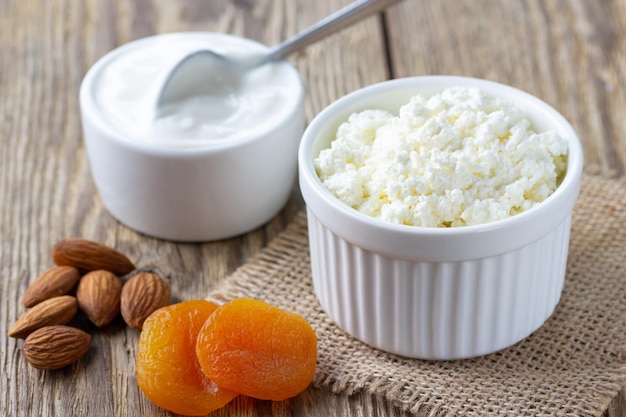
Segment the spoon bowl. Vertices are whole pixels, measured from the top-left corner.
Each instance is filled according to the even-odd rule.
[[[167,113],[167,109],[171,104],[176,103],[194,96],[203,95],[218,95],[225,96],[235,91],[245,73],[269,61],[270,54],[248,53],[244,56],[232,56],[223,54],[207,49],[203,49],[191,53],[175,64],[171,71],[166,74],[161,91],[157,98],[157,116]]]

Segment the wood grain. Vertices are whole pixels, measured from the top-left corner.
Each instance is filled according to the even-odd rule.
[[[83,0],[0,0],[0,297],[0,332],[3,336],[23,310],[19,302],[28,284],[51,265],[50,248],[59,239],[76,236],[97,240],[121,250],[141,267],[155,269],[170,280],[175,300],[201,298],[284,229],[303,204],[297,188],[284,210],[267,225],[241,237],[203,244],[178,244],[140,235],[117,222],[104,208],[91,178],[83,144],[78,105],[78,93],[84,72],[101,56],[121,44],[157,33],[198,30],[227,32],[274,45],[349,2],[345,0]],[[626,144],[623,116],[626,102],[626,1],[549,0],[503,1],[442,0],[434,1],[407,0],[381,16],[372,17],[289,58],[300,71],[307,87],[306,113],[309,120],[330,102],[360,87],[394,77],[428,74],[455,74],[486,78],[510,84],[537,95],[561,111],[575,126],[584,144],[587,171],[616,176],[625,174]],[[19,341],[0,336],[0,416],[79,416],[83,415],[148,416],[170,415],[154,406],[140,394],[133,376],[137,332],[124,326],[121,319],[98,331],[80,317],[76,324],[93,332],[93,346],[86,358],[74,366],[54,372],[38,372],[27,365],[21,355]],[[312,388],[292,400],[276,403],[239,398],[214,416],[330,416],[406,416],[383,401],[361,392],[348,397]],[[608,416],[626,416],[624,390],[607,411]]]

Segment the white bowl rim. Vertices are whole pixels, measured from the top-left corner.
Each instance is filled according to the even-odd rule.
[[[200,158],[206,155],[239,148],[250,144],[262,137],[276,131],[304,105],[305,95],[305,88],[301,77],[297,69],[289,61],[283,60],[298,81],[298,88],[292,93],[298,95],[295,106],[271,127],[251,136],[230,141],[211,142],[204,146],[200,145],[188,147],[168,147],[147,143],[143,141],[126,138],[122,133],[112,127],[111,123],[97,109],[97,104],[91,90],[96,78],[103,67],[118,56],[138,47],[145,43],[154,42],[158,39],[179,37],[183,40],[188,37],[214,37],[228,39],[234,39],[248,44],[255,48],[270,50],[269,46],[248,38],[218,32],[184,31],[152,35],[128,42],[110,51],[98,59],[89,69],[82,80],[79,92],[79,99],[82,117],[87,117],[102,132],[106,133],[107,139],[129,148],[148,154],[166,157],[171,156],[185,158]]]
[[[369,250],[391,256],[417,260],[452,261],[490,256],[516,249],[540,238],[571,215],[571,210],[577,198],[581,179],[583,163],[583,153],[580,141],[572,126],[557,110],[535,96],[513,87],[488,80],[458,76],[437,75],[401,78],[382,82],[357,90],[342,97],[321,111],[308,126],[303,135],[298,154],[300,186],[306,205],[325,225],[348,241]],[[567,172],[558,188],[547,199],[528,210],[512,217],[484,224],[450,228],[431,228],[395,224],[363,214],[342,202],[326,189],[317,176],[313,162],[312,149],[321,127],[337,118],[336,114],[346,107],[355,107],[354,103],[373,95],[381,94],[386,91],[414,87],[420,85],[438,86],[442,89],[456,85],[481,88],[489,94],[524,101],[540,108],[547,118],[566,133],[569,149]],[[506,244],[505,233],[516,233],[520,235],[513,238],[514,242]],[[423,239],[433,244],[433,248],[429,250],[426,244],[420,244],[418,239]],[[473,248],[467,246],[474,239],[480,239],[481,243]],[[439,253],[449,248],[454,253]],[[486,241],[490,239],[495,240],[490,244]]]

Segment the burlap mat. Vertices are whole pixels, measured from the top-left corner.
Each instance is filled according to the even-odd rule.
[[[402,409],[424,416],[558,415],[577,416],[600,416],[626,381],[626,180],[611,180],[585,174],[580,197],[574,210],[568,269],[562,298],[555,312],[545,325],[527,339],[508,349],[485,357],[456,361],[426,361],[407,359],[373,349],[342,332],[322,311],[313,292],[310,274],[305,213],[300,213],[291,225],[256,258],[237,270],[209,298],[219,302],[242,296],[258,298],[303,315],[309,320],[319,337],[319,354],[315,385],[329,387],[336,393],[368,392],[384,398]]]

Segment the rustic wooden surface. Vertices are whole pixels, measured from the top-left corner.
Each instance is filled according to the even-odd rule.
[[[19,302],[28,284],[42,271],[51,266],[50,249],[53,243],[68,236],[82,236],[114,246],[126,253],[142,267],[155,267],[171,279],[174,297],[178,300],[203,297],[233,270],[253,256],[286,226],[303,204],[297,191],[282,213],[264,227],[237,238],[205,244],[178,244],[142,236],[119,224],[104,209],[91,178],[82,139],[78,107],[78,89],[84,73],[102,55],[121,44],[155,33],[196,30],[229,32],[273,45],[349,2],[345,0],[0,0],[0,297],[0,416],[79,416],[83,415],[150,416],[170,415],[154,406],[139,393],[132,371],[138,333],[117,322],[94,333],[93,345],[87,356],[76,365],[54,372],[39,372],[27,366],[20,353],[21,343],[5,336],[8,329],[23,310]],[[333,100],[360,87],[394,77],[433,74],[451,74],[481,77],[517,86],[540,97],[558,109],[571,121],[584,143],[586,171],[612,176],[624,175],[626,163],[626,0],[483,0],[407,0],[384,14],[371,18],[290,58],[300,71],[308,89],[307,112],[308,120]],[[239,398],[214,416],[295,416],[405,416],[383,401],[362,393],[346,397],[311,388],[292,400],[276,403]],[[604,414],[608,416],[626,416],[624,389]]]

